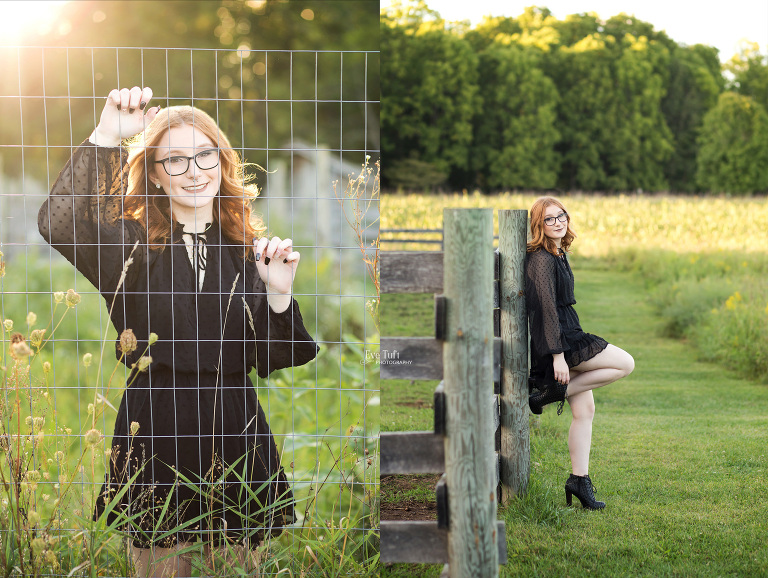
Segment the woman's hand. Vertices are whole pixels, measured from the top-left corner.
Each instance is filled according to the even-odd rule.
[[[570,374],[568,365],[564,358],[564,353],[559,353],[557,354],[553,354],[553,364],[555,380],[562,384],[567,385],[570,380]]]
[[[119,146],[122,140],[133,136],[143,131],[159,112],[160,107],[146,108],[153,95],[152,91],[148,86],[143,89],[134,86],[131,90],[124,88],[120,90],[114,89],[109,93],[97,127],[89,138],[91,142],[100,146]]]
[[[278,313],[283,311],[290,305],[291,299],[292,285],[300,259],[299,252],[293,251],[291,239],[282,239],[278,237],[266,238],[254,239],[254,251],[256,258],[256,263],[259,274],[266,284],[268,301],[273,310]]]

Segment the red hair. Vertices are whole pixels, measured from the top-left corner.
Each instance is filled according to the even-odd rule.
[[[530,211],[530,240],[527,245],[527,251],[532,252],[542,248],[554,255],[558,254],[557,247],[554,241],[545,235],[545,225],[544,221],[546,208],[553,205],[559,207],[564,213],[568,214],[562,203],[554,197],[541,197],[535,201]],[[570,216],[568,215],[566,235],[561,239],[561,247],[563,251],[568,252],[570,246],[576,235],[571,226]]]
[[[124,202],[123,216],[138,222],[147,230],[147,241],[152,249],[162,249],[170,238],[173,225],[171,219],[169,198],[164,192],[158,193],[149,187],[147,167],[154,167],[155,155],[161,139],[169,129],[186,125],[193,126],[205,134],[220,151],[220,168],[222,176],[219,192],[213,204],[213,218],[220,226],[223,236],[233,243],[244,245],[244,257],[252,251],[254,237],[262,235],[266,229],[261,220],[252,213],[251,203],[259,194],[258,188],[249,182],[253,180],[253,175],[246,174],[245,165],[215,121],[205,111],[189,106],[173,106],[160,111],[131,149],[128,161],[129,168],[128,187]]]

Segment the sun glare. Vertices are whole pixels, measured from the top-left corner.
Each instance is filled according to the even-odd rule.
[[[29,1],[3,0],[0,4],[2,11],[2,17],[0,21],[0,44],[8,45],[19,44],[32,35],[44,36],[52,32],[65,35],[71,31],[71,24],[67,21],[59,21],[60,8],[69,0],[51,0]]]

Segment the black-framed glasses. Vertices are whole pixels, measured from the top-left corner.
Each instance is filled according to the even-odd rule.
[[[568,214],[565,212],[563,212],[553,217],[548,217],[544,219],[545,225],[550,226],[554,226],[556,220],[562,223],[568,222]]]
[[[166,172],[170,176],[180,176],[188,171],[190,160],[194,159],[196,166],[202,170],[208,170],[216,167],[219,163],[219,149],[206,149],[195,155],[190,157],[182,156],[172,156],[161,160],[155,161],[155,164],[162,164]]]

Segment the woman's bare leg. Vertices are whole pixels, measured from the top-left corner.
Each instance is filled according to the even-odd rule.
[[[609,344],[607,348],[594,357],[572,368],[574,374],[569,381],[567,392],[569,399],[581,393],[609,384],[630,374],[634,368],[634,360],[631,355],[616,346]]]
[[[163,548],[157,547],[150,549],[131,547],[133,559],[137,577],[144,578],[189,578],[192,574],[191,561],[189,555],[175,555],[174,553],[189,546],[191,543],[179,543],[175,548]]]
[[[572,474],[579,476],[589,475],[589,459],[591,447],[592,425],[595,412],[594,398],[591,391],[585,391],[580,393],[569,396],[568,400],[572,411],[573,419],[569,431],[568,444],[572,467]]]

